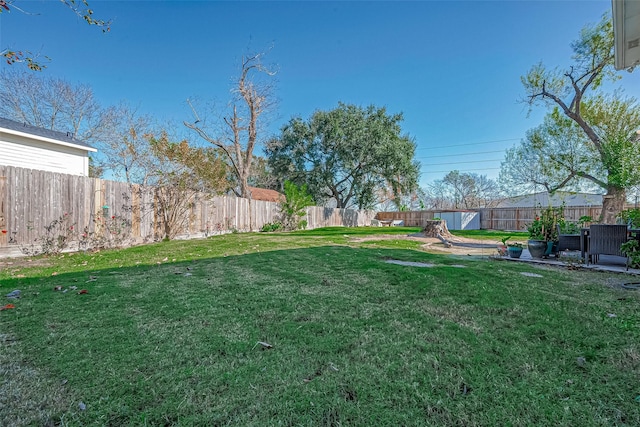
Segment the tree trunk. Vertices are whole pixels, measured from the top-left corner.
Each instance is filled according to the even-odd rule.
[[[615,224],[617,219],[616,216],[624,209],[626,198],[626,192],[624,188],[609,185],[607,189],[607,194],[603,196],[603,206],[599,221],[600,222],[606,224]]]
[[[446,239],[452,237],[452,236],[447,227],[445,220],[427,220],[423,226],[422,231],[426,237],[435,237],[442,241],[446,247],[451,247],[451,243]]]
[[[452,236],[447,227],[445,220],[427,220],[423,226],[422,231],[426,237],[436,237],[439,235],[445,237],[452,237]]]

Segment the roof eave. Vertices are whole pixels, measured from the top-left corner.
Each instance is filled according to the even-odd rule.
[[[45,142],[52,143],[58,145],[65,146],[78,149],[89,152],[97,152],[97,149],[86,145],[72,143],[58,140],[28,133],[18,131],[11,129],[0,127],[0,132],[6,133],[10,134],[40,141]]]

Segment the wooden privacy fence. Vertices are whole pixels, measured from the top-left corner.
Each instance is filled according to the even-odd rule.
[[[422,210],[424,211],[411,211],[389,212],[378,212],[375,218],[382,221],[396,220],[400,220],[404,221],[404,226],[423,226],[427,220],[432,220],[434,217],[435,211]]]
[[[473,210],[480,213],[480,229],[487,229],[504,230],[515,231],[525,231],[528,226],[540,212],[541,208],[486,208]],[[383,220],[403,220],[405,226],[423,226],[426,220],[430,220],[434,218],[435,214],[444,212],[441,210],[423,211],[383,212],[376,213],[376,219]],[[589,216],[596,221],[600,215],[603,206],[565,206],[564,211],[564,215],[567,220],[573,221],[577,221],[584,216]],[[629,209],[634,207],[633,205],[628,205],[624,208]]]
[[[0,252],[15,254],[20,245],[28,244],[39,238],[51,223],[61,218],[79,237],[85,229],[91,233],[96,232],[97,219],[122,218],[130,223],[130,234],[126,240],[135,243],[157,240],[163,237],[162,221],[159,212],[155,188],[93,178],[5,166],[0,167]],[[234,231],[260,230],[264,224],[276,221],[278,213],[277,203],[239,198],[231,196],[207,197],[197,196],[186,215],[184,225],[178,232],[178,238],[197,237]],[[331,226],[360,226],[369,225],[376,212],[318,207],[308,207],[307,212],[308,228]]]
[[[526,231],[527,226],[540,214],[541,208],[487,208],[485,209],[477,209],[480,213],[481,227],[483,229],[507,230],[512,231]],[[564,216],[567,221],[578,221],[581,217],[588,216],[597,221],[603,206],[564,206]]]

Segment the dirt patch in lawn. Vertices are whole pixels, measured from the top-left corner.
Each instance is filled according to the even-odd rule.
[[[49,259],[45,258],[39,258],[35,259],[33,258],[25,257],[23,258],[12,258],[0,259],[0,271],[4,271],[8,270],[34,267],[44,267],[52,265],[52,263]]]
[[[362,237],[356,237],[351,239],[353,243],[386,240],[410,240],[420,242],[423,249],[430,252],[446,253],[457,255],[484,255],[488,256],[497,254],[497,245],[501,242],[490,240],[479,240],[455,236],[447,239],[451,244],[450,248],[437,238],[427,237],[421,233],[408,235],[381,235]]]

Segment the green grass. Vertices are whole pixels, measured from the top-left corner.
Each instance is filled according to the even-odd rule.
[[[2,295],[20,288],[24,297],[14,303],[17,309],[0,312],[0,419],[3,425],[141,425],[336,426],[551,425],[584,426],[639,425],[640,317],[638,293],[617,288],[628,276],[545,268],[495,260],[428,254],[413,246],[399,247],[395,240],[376,241],[376,246],[352,243],[348,237],[390,232],[411,233],[416,229],[329,229],[293,233],[225,235],[204,240],[168,242],[118,251],[69,255],[8,265],[0,274]],[[435,264],[430,268],[408,267],[384,262],[389,259]],[[55,285],[89,290],[87,295],[52,291]],[[535,273],[543,277],[527,277],[522,272]],[[260,341],[274,346],[265,350]]]

